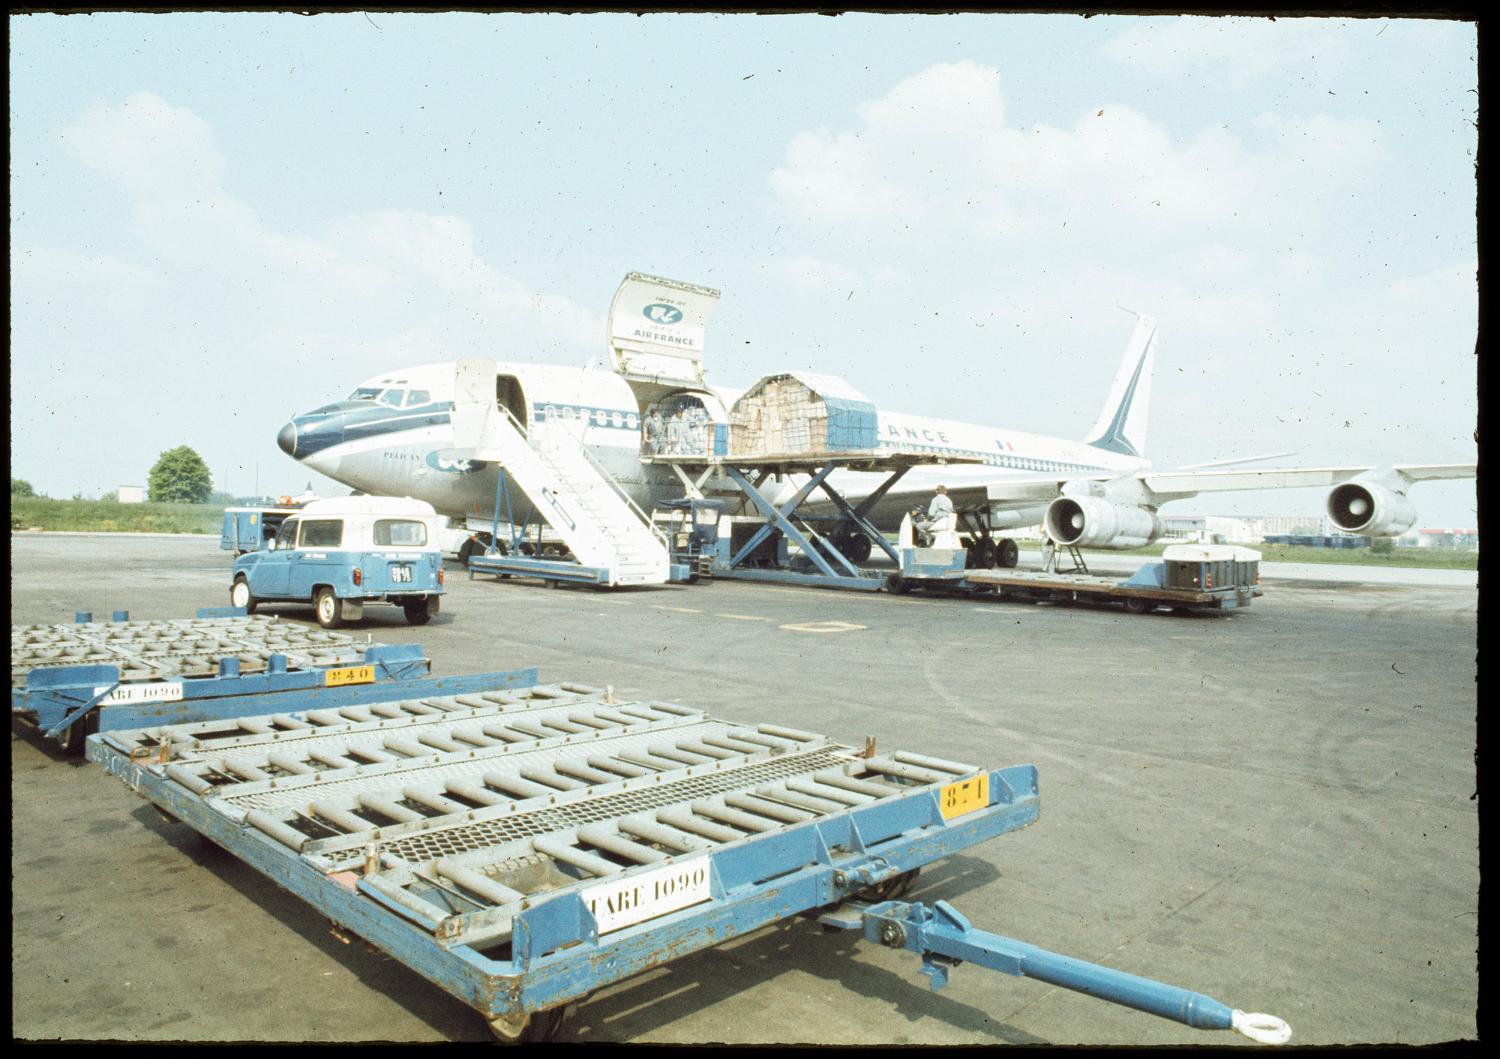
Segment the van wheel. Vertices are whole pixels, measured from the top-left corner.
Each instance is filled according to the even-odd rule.
[[[244,609],[247,614],[255,614],[258,602],[249,588],[247,578],[241,574],[234,582],[230,591],[230,602],[232,606]]]
[[[407,623],[414,625],[425,625],[438,613],[440,604],[437,597],[430,597],[425,599],[404,604],[403,608]]]
[[[315,599],[315,608],[317,620],[320,626],[326,629],[335,629],[340,627],[344,624],[343,609],[343,601],[336,597],[331,588],[323,588],[318,590]]]

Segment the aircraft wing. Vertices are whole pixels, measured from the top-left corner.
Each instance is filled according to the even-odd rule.
[[[1206,492],[1311,487],[1331,487],[1372,470],[1370,466],[1316,468],[1283,468],[1216,470],[1154,471],[1137,472],[1136,477],[1154,493],[1162,496],[1189,495]],[[1478,467],[1471,464],[1452,464],[1396,465],[1393,469],[1397,474],[1412,481],[1474,478]]]
[[[1332,487],[1367,474],[1387,475],[1392,472],[1409,482],[1476,477],[1477,465],[1469,464],[1406,464],[1376,468],[1370,465],[1297,468],[1143,470],[1085,475],[1058,475],[1018,474],[985,466],[922,468],[896,484],[883,498],[881,513],[927,506],[937,480],[947,485],[949,496],[958,512],[1035,513],[1063,493],[1065,484],[1081,482],[1109,483],[1112,493],[1118,484],[1136,483],[1149,493],[1140,494],[1143,501],[1162,503],[1203,493],[1267,489]]]

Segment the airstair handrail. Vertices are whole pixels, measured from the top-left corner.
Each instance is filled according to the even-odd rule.
[[[563,421],[561,425],[575,443],[577,450],[599,475],[639,518],[645,527],[664,549],[669,549],[669,544],[665,534],[656,527],[651,520],[605,468],[589,451],[583,442],[581,433],[574,433],[571,422]],[[514,423],[515,419],[507,407],[506,412]],[[527,436],[523,428],[523,436]]]

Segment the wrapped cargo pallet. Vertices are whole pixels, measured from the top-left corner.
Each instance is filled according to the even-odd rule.
[[[729,450],[735,456],[754,457],[832,453],[875,449],[877,442],[877,419],[875,406],[856,390],[837,377],[800,372],[766,376],[745,392],[731,408]]]

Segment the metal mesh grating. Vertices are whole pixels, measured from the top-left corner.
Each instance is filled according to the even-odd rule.
[[[842,765],[848,760],[834,749],[826,748],[811,753],[773,759],[745,767],[691,777],[671,783],[612,794],[492,820],[404,836],[387,843],[377,843],[383,852],[390,852],[411,863],[472,852],[565,829],[755,787],[774,781]]]
[[[218,800],[245,809],[273,811],[304,808],[311,796],[336,802],[362,794],[398,792],[405,787],[424,787],[440,789],[452,781],[476,778],[485,772],[517,773],[523,768],[547,766],[559,760],[576,759],[585,754],[615,754],[642,751],[651,743],[671,742],[707,734],[730,733],[734,727],[723,722],[706,720],[696,723],[621,735],[605,734],[582,741],[545,748],[493,752],[475,751],[475,755],[423,766],[387,769],[370,775],[309,785],[293,784],[284,789],[253,792],[237,795],[227,790]]]

